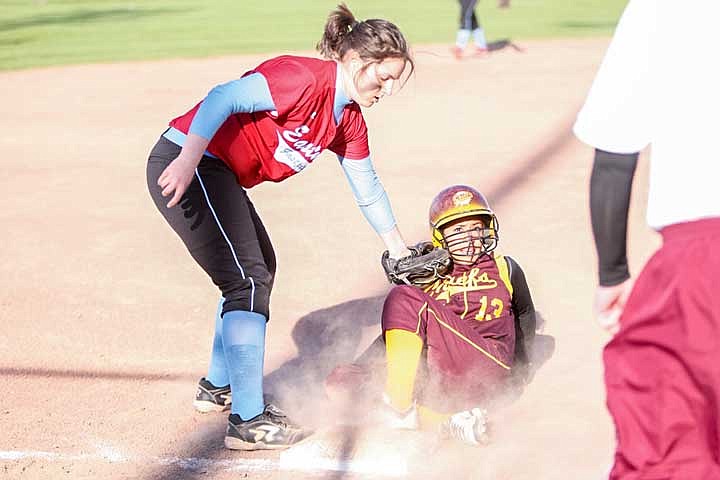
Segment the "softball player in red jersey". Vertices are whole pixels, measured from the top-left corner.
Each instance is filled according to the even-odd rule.
[[[599,263],[599,283],[595,297],[595,313],[603,326],[615,334],[604,350],[607,404],[616,426],[617,443],[611,480],[661,479],[720,479],[720,376],[717,364],[720,354],[720,297],[716,292],[720,278],[720,192],[716,183],[720,175],[720,160],[717,153],[717,115],[720,110],[720,71],[716,63],[720,4],[710,0],[689,0],[680,7],[670,0],[630,0],[624,12],[574,129],[577,136],[596,149],[590,188],[591,217]],[[633,284],[626,259],[626,229],[632,181],[639,151],[652,144],[647,218],[650,226],[660,232],[663,243]]]
[[[416,417],[423,428],[441,426],[451,435],[472,444],[478,444],[483,436],[486,418],[476,407],[484,404],[507,384],[516,366],[520,371],[528,365],[529,349],[535,334],[535,311],[524,273],[516,261],[495,251],[498,240],[498,221],[484,196],[474,188],[463,185],[455,185],[440,192],[433,201],[429,211],[434,243],[449,250],[453,260],[453,271],[423,289],[413,286],[395,286],[386,299],[382,314],[382,328],[386,343],[388,371],[385,392],[386,403],[396,418],[396,426],[412,427]],[[426,377],[416,387],[416,374],[423,349],[425,356]],[[460,411],[458,414],[439,413]]]
[[[279,408],[264,403],[262,383],[266,322],[269,318],[269,302],[276,268],[275,254],[268,235],[245,190],[265,181],[280,182],[308,167],[326,148],[336,153],[361,210],[395,259],[410,254],[393,217],[388,197],[373,168],[369,151],[366,125],[360,107],[370,107],[392,92],[407,69],[412,74],[413,64],[405,38],[393,23],[378,19],[358,21],[343,4],[330,15],[318,47],[326,60],[285,55],[270,59],[237,79],[212,89],[205,99],[185,114],[173,120],[152,151],[147,164],[147,186],[158,209],[185,244],[190,253],[222,293],[208,375],[200,380],[194,404],[202,412],[231,409],[224,445],[232,449],[283,448],[302,439],[308,433],[288,419]]]

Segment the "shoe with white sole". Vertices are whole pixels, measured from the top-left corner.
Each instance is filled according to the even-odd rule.
[[[286,448],[309,436],[311,432],[293,423],[282,410],[271,404],[267,404],[262,413],[251,419],[244,421],[238,414],[230,414],[224,443],[226,448],[234,450],[274,450]]]
[[[204,377],[199,381],[195,398],[193,402],[193,406],[197,411],[202,413],[217,412],[221,412],[230,409],[232,400],[230,385],[218,387],[214,385]]]

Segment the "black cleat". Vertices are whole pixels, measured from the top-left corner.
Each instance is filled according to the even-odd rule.
[[[197,391],[193,405],[196,410],[202,413],[217,412],[221,412],[229,409],[231,405],[231,390],[229,385],[217,387],[203,377],[199,380]]]
[[[307,431],[296,425],[278,408],[271,404],[267,404],[261,414],[247,421],[243,421],[238,414],[230,414],[226,436],[224,442],[226,448],[236,450],[251,450],[284,449],[307,437],[311,432]]]

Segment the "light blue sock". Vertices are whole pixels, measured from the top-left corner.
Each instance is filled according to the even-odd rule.
[[[248,420],[260,414],[264,410],[263,387],[263,370],[266,324],[266,318],[262,315],[257,313],[237,310],[225,313],[223,317],[223,341],[226,363],[229,374],[232,396],[232,402],[231,413],[240,415],[243,420]]]
[[[471,30],[461,29],[457,31],[456,40],[456,46],[462,49],[466,47],[469,41],[471,34]]]
[[[487,49],[487,42],[484,31],[482,27],[478,27],[478,28],[472,31],[473,38],[475,44],[478,48]]]
[[[225,298],[221,297],[217,308],[215,322],[215,330],[212,349],[210,362],[208,372],[206,379],[211,382],[214,386],[219,387],[225,386],[230,383],[224,353],[222,335],[223,323],[221,314]]]

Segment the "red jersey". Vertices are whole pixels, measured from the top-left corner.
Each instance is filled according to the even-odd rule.
[[[326,148],[348,159],[363,159],[369,155],[366,125],[359,106],[353,102],[345,107],[340,124],[336,125],[333,112],[335,98],[337,66],[336,62],[296,56],[281,56],[266,61],[244,75],[258,72],[266,78],[276,110],[251,113],[239,113],[231,115],[221,126],[210,141],[207,151],[223,160],[235,173],[241,186],[248,188],[265,181],[279,182],[303,170]],[[200,103],[187,113],[172,120],[169,125],[187,134]]]

